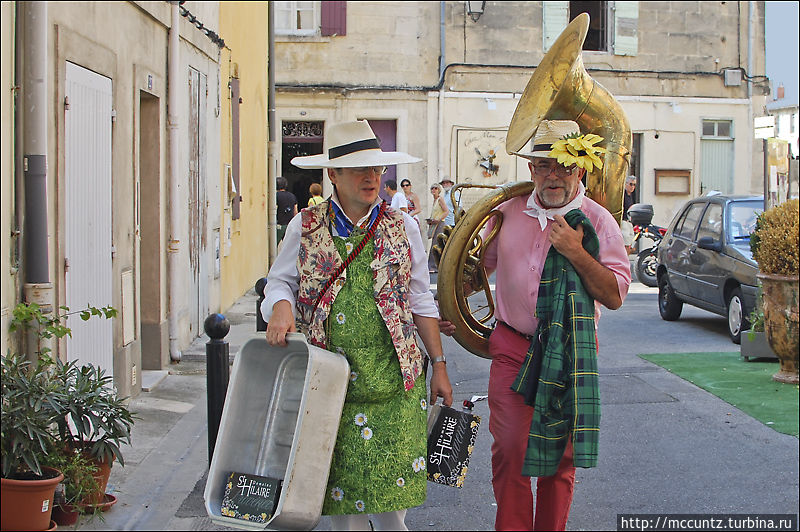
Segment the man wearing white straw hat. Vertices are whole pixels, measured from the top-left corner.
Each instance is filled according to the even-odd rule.
[[[516,154],[527,159],[535,189],[529,196],[518,196],[497,207],[503,213],[501,230],[485,251],[484,262],[488,272],[496,271],[496,326],[490,337],[489,428],[493,436],[492,455],[493,487],[497,504],[496,530],[565,530],[571,505],[576,467],[593,467],[597,460],[597,437],[599,429],[599,404],[595,324],[601,304],[611,310],[621,307],[631,280],[630,267],[619,226],[606,209],[586,196],[581,180],[586,172],[602,165],[603,148],[594,145],[604,139],[596,135],[581,135],[577,122],[566,120],[543,120],[533,135],[533,151]],[[534,518],[531,477],[538,477]],[[453,332],[452,323],[441,322],[443,333]]]
[[[422,504],[426,498],[426,384],[423,355],[414,336],[418,333],[428,353],[432,368],[430,403],[442,396],[445,406],[452,404],[452,392],[438,328],[438,311],[429,288],[426,253],[417,224],[407,213],[387,207],[378,196],[381,179],[387,165],[413,163],[421,160],[403,152],[384,152],[366,120],[332,125],[326,133],[327,149],[323,154],[294,158],[291,163],[301,168],[324,168],[335,190],[322,204],[306,208],[288,224],[282,249],[270,271],[261,313],[268,323],[266,338],[271,345],[286,345],[285,333],[296,330],[295,321],[313,344],[345,355],[351,367],[351,376],[337,438],[322,513],[331,516],[333,530],[369,530],[370,518],[376,530],[407,530],[404,523],[406,509]]]

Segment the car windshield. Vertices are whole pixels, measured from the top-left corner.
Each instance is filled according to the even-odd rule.
[[[763,213],[763,201],[757,200],[752,201],[737,201],[729,203],[726,232],[727,233],[729,242],[748,239],[755,228],[756,220],[759,214]]]

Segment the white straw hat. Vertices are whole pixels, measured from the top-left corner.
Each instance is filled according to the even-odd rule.
[[[517,153],[517,155],[528,158],[537,157],[550,157],[549,153],[552,148],[552,144],[568,135],[575,134],[580,134],[580,130],[579,126],[576,122],[569,120],[542,120],[534,133],[531,152]]]
[[[358,120],[334,125],[330,127],[325,136],[328,147],[325,153],[316,155],[296,157],[291,160],[292,164],[300,168],[308,169],[331,168],[344,168],[393,165],[419,162],[421,159],[402,152],[385,152],[380,149],[379,141],[366,120]]]

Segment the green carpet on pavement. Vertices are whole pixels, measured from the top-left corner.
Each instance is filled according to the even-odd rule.
[[[741,359],[738,352],[711,352],[709,353],[683,353],[639,354],[640,357],[657,365],[709,392],[753,417],[778,432],[799,437],[798,386],[773,381],[771,376],[780,369],[777,361],[752,360],[748,362]]]

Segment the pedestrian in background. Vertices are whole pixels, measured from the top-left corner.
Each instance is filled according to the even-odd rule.
[[[384,187],[384,191],[391,197],[391,207],[398,210],[408,213],[409,211],[407,198],[403,192],[397,189],[397,184],[395,180],[386,180]]]
[[[309,188],[309,192],[311,195],[308,202],[308,207],[320,204],[324,199],[322,196],[322,186],[318,183],[312,183]]]
[[[277,226],[277,242],[279,243],[283,240],[287,226],[290,220],[298,213],[296,196],[292,193],[287,191],[288,183],[285,177],[280,176],[276,178],[276,186],[277,190],[276,194],[277,210],[276,220]]]
[[[288,225],[284,245],[271,268],[261,312],[268,324],[265,338],[272,345],[286,346],[285,333],[295,331],[295,314],[310,343],[343,354],[350,364],[351,374],[331,464],[322,513],[331,516],[331,530],[370,530],[370,519],[376,530],[407,530],[404,521],[407,508],[418,506],[426,500],[427,414],[426,379],[423,370],[423,356],[415,336],[421,337],[431,361],[430,401],[433,405],[440,396],[448,407],[453,399],[437,323],[438,311],[430,289],[430,276],[425,270],[425,250],[417,223],[405,212],[387,206],[378,195],[381,179],[387,165],[412,163],[421,160],[401,152],[383,152],[366,120],[332,125],[326,135],[328,150],[322,154],[291,159],[299,168],[324,168],[334,188],[330,197],[321,204],[307,208]],[[319,427],[329,432],[337,427]]]
[[[401,182],[401,187],[402,191],[406,197],[408,204],[409,213],[417,222],[419,225],[419,218],[418,214],[422,211],[422,204],[417,194],[412,191],[412,185],[409,179],[403,179]]]
[[[441,184],[435,183],[429,188],[433,197],[432,209],[430,215],[426,220],[428,227],[428,237],[431,241],[428,261],[429,273],[438,273],[438,264],[433,253],[433,247],[437,242],[437,237],[442,231],[445,225],[444,221],[449,211],[447,206],[441,195],[442,189]]]
[[[635,235],[633,226],[629,219],[628,212],[629,208],[635,203],[634,194],[637,183],[637,177],[633,175],[626,176],[624,187],[625,189],[624,193],[623,210],[622,219],[620,225],[626,250],[629,254],[637,252],[633,247]]]
[[[448,210],[448,212],[444,220],[445,226],[455,226],[455,211],[450,192],[454,184],[453,180],[448,176],[444,176],[440,183],[442,187],[442,195]]]

